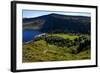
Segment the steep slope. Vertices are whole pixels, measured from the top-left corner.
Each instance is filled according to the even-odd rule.
[[[48,14],[50,15],[46,15],[34,18],[24,18],[23,21],[23,27],[26,28],[30,28],[28,27],[35,29],[37,29],[42,32],[51,33],[63,33],[61,32],[66,33],[90,33],[90,29],[91,25],[90,26],[91,23],[90,22],[91,18],[90,17],[82,16],[71,16],[67,15],[55,14]]]

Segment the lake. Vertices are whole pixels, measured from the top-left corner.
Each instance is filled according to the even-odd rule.
[[[33,40],[35,36],[40,34],[42,33],[36,30],[30,29],[23,29],[23,42],[27,42]]]

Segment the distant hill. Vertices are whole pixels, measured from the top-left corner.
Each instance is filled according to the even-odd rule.
[[[51,33],[88,33],[89,35],[90,32],[91,24],[90,20],[91,22],[91,18],[90,17],[82,16],[77,16],[65,15],[57,14],[51,13],[53,14],[44,15],[39,17],[33,18],[23,18],[23,28],[26,29],[24,28],[29,29],[36,29],[42,32]]]

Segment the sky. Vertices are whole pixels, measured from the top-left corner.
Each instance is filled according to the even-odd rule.
[[[23,16],[21,17],[26,18],[33,18],[41,16],[46,15],[53,13],[67,15],[80,16],[88,16],[88,17],[92,15],[90,13],[78,12],[64,12],[58,11],[60,12],[48,11],[42,11],[30,10],[23,10],[22,14]]]

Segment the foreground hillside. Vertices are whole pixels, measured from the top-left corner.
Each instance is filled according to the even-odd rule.
[[[78,36],[72,35],[68,35],[62,34],[62,37],[61,35],[60,37],[61,33],[60,35],[58,34],[53,34],[51,37],[50,34],[48,34],[48,37],[44,37],[38,38],[35,40],[28,43],[24,43],[23,46],[23,62],[35,62],[50,61],[57,61],[72,60],[79,60],[90,59],[90,40],[89,36],[86,35],[82,36],[76,35]],[[83,43],[81,42],[84,41]]]

